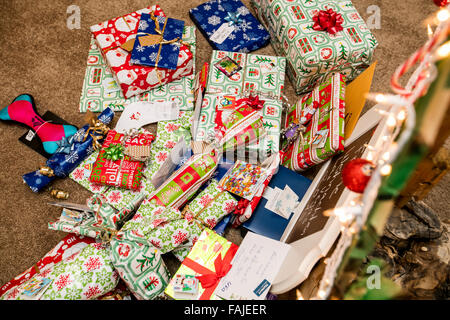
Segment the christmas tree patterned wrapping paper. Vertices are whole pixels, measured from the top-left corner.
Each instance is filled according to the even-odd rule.
[[[142,300],[151,300],[163,295],[164,291],[168,284],[170,278],[170,274],[163,260],[159,251],[154,247],[131,241],[113,238],[111,242],[111,258],[114,266],[120,276],[127,286],[137,299]]]
[[[266,27],[271,35],[271,42],[276,54],[287,57],[287,73],[298,95],[311,90],[331,72],[340,72],[346,76],[347,81],[351,81],[371,64],[374,50],[379,44],[353,5],[350,0],[306,0],[291,2],[280,0],[252,0],[252,4],[260,20]],[[328,31],[315,30],[313,18],[319,11],[331,9],[342,16],[343,21],[342,26],[343,30],[331,35]]]
[[[193,91],[194,77],[194,73],[140,94],[126,99],[116,82],[109,68],[105,62],[93,36],[92,35],[87,61],[87,66],[81,94],[79,110],[83,113],[89,110],[92,112],[100,112],[109,107],[115,111],[122,111],[127,104],[138,101],[175,101],[182,110],[194,110],[194,96]],[[184,26],[182,40],[190,45],[189,47],[195,61],[196,46],[195,27],[191,26]]]
[[[257,144],[251,145],[246,148],[250,152],[257,153],[260,158],[263,159],[270,155],[279,151],[281,124],[283,109],[281,98],[284,83],[286,60],[284,57],[276,57],[253,54],[249,54],[220,51],[213,51],[206,91],[202,104],[200,115],[198,121],[198,127],[195,141],[201,141],[206,140],[214,134],[216,111],[220,104],[224,96],[234,96],[237,100],[242,93],[251,91],[260,92],[269,96],[261,96],[261,99],[265,101],[264,107],[261,111],[263,118],[263,123],[267,133]],[[225,57],[229,57],[235,61],[242,69],[229,77],[213,65]]]
[[[262,48],[268,44],[270,39],[270,35],[256,18],[251,13],[247,7],[239,0],[212,0],[204,3],[197,7],[190,9],[189,13],[192,20],[214,49],[235,52],[250,52]]]
[[[207,228],[205,228],[189,253],[182,263],[175,275],[188,275],[197,276],[213,274],[222,270],[225,270],[230,267],[230,263],[237,251],[238,246],[215,233],[215,232]],[[218,284],[220,279],[217,279],[217,282],[207,288],[203,287],[200,280],[198,293],[193,295],[189,300],[223,300],[214,294],[214,291]],[[172,298],[179,299],[173,289],[172,280],[167,287],[165,293]],[[216,265],[220,266],[221,270],[216,270]]]
[[[166,16],[158,5],[150,7],[142,9],[132,13],[128,14],[91,26],[90,29],[95,38],[98,47],[114,78],[121,89],[125,98],[129,98],[188,75],[192,74],[194,62],[192,53],[187,46],[181,45],[176,70],[167,69],[137,65],[132,63],[137,62],[131,59],[131,53],[120,47],[128,41],[135,39],[139,24],[141,14],[153,12],[157,16]]]
[[[293,144],[289,146],[282,158],[282,165],[295,171],[304,171],[310,167],[326,160],[335,154],[342,152],[344,149],[344,129],[345,107],[345,77],[338,73],[331,75],[310,94],[307,99],[300,98],[301,106],[294,105],[288,113],[286,121],[286,126],[296,118],[300,121],[303,109],[316,109],[312,117],[306,127],[306,131]],[[314,104],[318,106],[313,108]]]
[[[19,286],[30,279],[35,275],[45,271],[46,269],[50,268],[62,260],[78,252],[90,244],[96,242],[93,238],[70,234],[64,237],[54,248],[47,253],[34,265],[5,284],[0,289],[0,299],[8,299],[7,295],[14,299],[19,293]]]
[[[119,276],[112,264],[111,259],[111,249],[109,245],[100,243],[92,243],[70,256],[60,261],[54,265],[35,275],[30,281],[35,278],[42,279],[48,279],[50,282],[49,286],[43,289],[36,298],[40,300],[86,300],[95,299],[109,292],[115,288],[119,280]],[[28,282],[26,282],[10,293],[6,293],[2,298],[19,300],[28,299],[23,292]]]

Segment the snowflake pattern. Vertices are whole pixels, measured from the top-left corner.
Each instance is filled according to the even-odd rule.
[[[88,289],[82,294],[88,299],[92,299],[101,295],[102,293],[102,292],[97,284],[93,286],[89,286]]]
[[[237,10],[238,14],[243,15],[241,16],[246,15],[250,14],[250,13],[247,7],[243,6],[239,7]]]
[[[65,162],[66,160],[69,164],[70,163],[74,164],[79,158],[78,152],[74,151],[71,152],[71,153],[65,156]]]
[[[100,257],[96,256],[98,257],[89,257],[85,263],[84,264],[85,269],[89,272],[100,268],[104,265],[103,264],[100,259]]]
[[[176,245],[180,244],[184,241],[185,241],[189,233],[178,230],[173,236],[173,243]]]
[[[140,20],[139,23],[138,29],[141,31],[145,31],[149,26],[148,22],[144,20]]]
[[[70,275],[71,274],[63,274],[59,276],[54,283],[58,290],[60,290],[67,286],[68,285],[72,282]]]
[[[213,15],[208,18],[208,22],[209,24],[214,26],[218,25],[221,21],[220,17],[216,16],[217,15]]]
[[[122,198],[122,196],[120,192],[118,191],[113,191],[108,197],[109,201],[113,203],[118,203]]]
[[[84,175],[84,170],[79,168],[75,169],[72,173],[72,177],[76,180],[78,181],[82,179],[83,179]]]
[[[136,50],[139,52],[143,52],[145,50],[144,47],[140,46],[142,45],[137,45],[139,46],[136,46]],[[135,60],[134,58],[133,60]],[[137,61],[139,61],[138,59]]]

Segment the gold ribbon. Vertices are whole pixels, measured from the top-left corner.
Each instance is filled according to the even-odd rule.
[[[198,212],[194,215],[189,206],[190,205],[186,205],[184,209],[182,210],[181,215],[183,219],[187,213],[189,213],[193,216],[191,221],[187,222],[190,224],[194,222],[198,224],[198,226],[203,230],[206,226],[206,228],[210,228],[211,227],[198,217],[204,210],[220,196],[226,191],[224,189],[213,198]]]
[[[107,134],[110,129],[107,125],[97,119],[97,118],[92,112],[88,110],[85,118],[87,122],[90,126],[86,131],[82,140],[83,143],[88,137],[89,136],[91,136],[93,140],[92,144],[95,151],[101,148],[102,144],[98,141],[101,139]]]

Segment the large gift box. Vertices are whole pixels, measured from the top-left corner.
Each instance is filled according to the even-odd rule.
[[[249,52],[254,51],[267,45],[270,39],[270,35],[257,19],[253,16],[245,5],[239,0],[212,0],[204,3],[195,8],[189,9],[190,17],[214,49],[221,50],[239,52]]]
[[[214,135],[218,110],[225,110],[224,115],[228,115],[230,110],[230,100],[237,101],[244,92],[256,92],[261,94],[261,98],[264,102],[263,108],[259,111],[263,118],[263,123],[266,134],[258,143],[248,146],[248,150],[260,153],[263,158],[279,150],[281,123],[283,108],[281,98],[284,81],[286,59],[282,57],[276,57],[253,54],[236,53],[223,51],[213,51],[206,91],[201,108],[195,140],[200,141],[205,140]],[[228,58],[232,59],[241,68],[229,77],[223,72],[215,65]]]
[[[231,267],[231,262],[238,249],[238,246],[215,233],[215,232],[206,228],[202,233],[170,282],[165,291],[167,295],[175,299],[204,300],[222,300],[214,294],[215,289],[219,283],[220,279],[217,275],[223,275],[227,273]],[[174,290],[174,281],[178,275],[185,276],[196,276],[200,281],[197,292],[188,297],[184,295],[181,298]]]
[[[288,75],[297,93],[300,94],[311,90],[331,72],[340,72],[346,76],[347,81],[351,81],[371,64],[374,50],[378,45],[377,41],[351,2],[347,0],[332,1],[322,0],[298,1],[270,0],[251,0],[259,18],[269,31],[271,35],[271,42],[277,54],[287,57],[287,69]],[[332,28],[328,27],[328,23],[336,21]]]
[[[342,152],[344,149],[344,130],[345,108],[345,77],[338,73],[328,76],[328,79],[315,88],[307,97],[301,97],[298,104],[293,105],[286,119],[286,127],[295,121],[306,126],[305,131],[287,148],[282,160],[283,165],[295,171],[304,171],[310,167],[326,160],[335,154]],[[306,109],[313,113],[312,117],[306,116],[309,112],[305,112]],[[310,118],[309,122],[305,121]]]
[[[90,29],[95,38],[97,45],[100,49],[105,61],[108,65],[115,80],[120,87],[125,98],[129,98],[193,73],[193,66],[194,62],[192,53],[186,45],[181,43],[176,70],[145,66],[133,64],[131,57],[131,53],[122,48],[127,42],[136,38],[140,19],[143,13],[149,14],[153,12],[154,16],[166,16],[158,5],[153,6],[146,8],[91,26]]]
[[[145,92],[140,95],[133,96],[129,98],[125,98],[120,88],[117,84],[109,68],[105,62],[93,36],[92,35],[87,61],[87,65],[80,100],[80,104],[79,108],[80,112],[85,112],[89,110],[92,112],[100,112],[108,107],[116,111],[122,111],[127,104],[140,100],[145,101],[175,101],[181,110],[193,110],[194,106],[193,102],[194,98],[193,92],[194,74],[186,76]],[[190,51],[192,52],[195,63],[195,52],[196,46],[195,27],[191,26],[184,26],[182,38],[184,42],[189,44]]]

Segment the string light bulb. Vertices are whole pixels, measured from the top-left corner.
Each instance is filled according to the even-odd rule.
[[[380,174],[384,176],[386,176],[390,174],[392,170],[392,166],[390,164],[387,164],[383,165],[380,169]]]
[[[442,9],[438,11],[436,16],[439,22],[443,22],[447,21],[450,17],[450,12],[445,8]]]
[[[397,122],[395,117],[393,115],[389,115],[387,119],[387,124],[389,127],[393,127],[396,126]]]
[[[403,109],[402,109],[398,112],[397,116],[397,120],[402,121],[404,121],[406,118],[406,111]]]
[[[450,55],[450,41],[447,41],[436,50],[436,56],[439,60],[440,59],[444,58]]]

